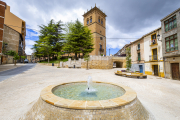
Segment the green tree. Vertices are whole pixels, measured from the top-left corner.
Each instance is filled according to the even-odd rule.
[[[4,42],[3,41],[2,52],[5,56],[6,55],[8,54],[7,51],[8,53],[7,49],[8,43]]]
[[[24,64],[24,59],[26,59],[26,56],[21,56],[22,60],[23,58],[23,62]]]
[[[17,53],[15,51],[11,50],[9,51],[7,51],[7,55],[13,56]]]
[[[34,49],[35,56],[38,57],[44,56],[45,58],[47,55],[48,59],[48,63],[49,61],[50,56],[54,57],[54,53],[55,54],[58,52],[62,50],[64,38],[63,30],[65,30],[61,27],[63,27],[63,25],[61,21],[58,21],[56,24],[52,19],[48,24],[47,26],[45,25],[38,26],[40,27],[40,32],[39,39],[34,45],[32,49]]]
[[[16,53],[13,58],[14,58],[14,62],[16,66],[16,60],[18,60],[20,58],[18,54],[19,53]]]
[[[132,49],[128,48],[126,50],[126,66],[127,70],[130,70],[131,66],[131,50]]]
[[[19,53],[14,52],[16,51],[11,50],[7,52],[7,55],[13,56],[14,61],[14,65],[16,65],[16,60],[18,60],[20,58],[18,54]]]
[[[93,51],[94,50],[93,45],[93,39],[91,31],[88,28],[88,27],[81,25],[83,24],[79,21],[77,19],[75,23],[68,23],[67,28],[68,26],[68,30],[66,30],[67,34],[66,32],[66,43],[64,49],[65,51],[69,53],[73,53],[75,54],[75,58],[77,59],[77,55],[81,53],[83,53],[84,56],[87,53],[89,53]]]

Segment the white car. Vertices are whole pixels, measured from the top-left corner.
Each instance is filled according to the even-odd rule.
[[[25,58],[24,63],[28,63],[29,62],[27,58],[26,60]]]

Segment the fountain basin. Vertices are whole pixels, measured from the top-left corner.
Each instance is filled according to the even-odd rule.
[[[105,100],[88,101],[86,100],[75,100],[67,99],[60,97],[59,97],[54,94],[53,93],[53,89],[59,86],[68,84],[70,83],[64,83],[57,85],[51,85],[45,88],[41,91],[40,97],[38,100],[27,113],[20,118],[20,120],[32,120],[36,119],[43,120],[72,120],[76,119],[81,120],[121,120],[119,119],[128,120],[154,120],[154,116],[149,113],[144,107],[138,99],[135,91],[128,87],[123,85],[112,83],[93,81],[95,83],[101,83],[114,85],[114,86],[122,88],[125,92],[125,94],[119,97]],[[86,83],[86,81],[79,81],[77,82],[71,82],[74,83]]]
[[[118,84],[112,83],[107,83],[105,84],[110,84],[116,86],[117,88],[117,86],[121,88],[125,91],[125,94],[119,97],[111,99],[105,100],[88,101],[86,100],[75,100],[67,99],[60,97],[57,96],[52,92],[54,88],[64,85],[68,84],[70,83],[65,83],[57,85],[52,85],[45,88],[41,91],[41,95],[40,95],[42,99],[43,100],[48,103],[58,107],[61,107],[75,109],[103,109],[116,107],[128,104],[129,103],[136,99],[137,95],[135,91],[134,91],[130,88],[129,87]],[[85,83],[88,81],[81,81],[79,82],[72,82],[75,83]],[[101,83],[103,82],[93,81],[93,83]],[[104,81],[103,83],[105,83]]]

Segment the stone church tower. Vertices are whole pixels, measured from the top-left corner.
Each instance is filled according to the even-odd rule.
[[[100,10],[100,9],[96,7],[96,4],[95,7],[90,9],[90,10],[85,13],[84,12],[83,18],[84,16],[84,26],[88,26],[89,30],[90,29],[93,36],[94,47],[95,49],[89,54],[92,55],[102,55],[100,54],[106,55],[106,19],[107,15]]]

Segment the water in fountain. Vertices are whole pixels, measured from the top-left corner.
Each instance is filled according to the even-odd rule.
[[[74,83],[58,86],[57,87],[53,89],[53,93],[58,96],[63,98],[77,100],[85,100],[89,101],[102,100],[110,99],[118,97],[123,95],[125,92],[123,88],[109,84],[103,83],[94,83],[92,82],[92,78],[93,77],[89,76],[86,84],[85,82],[79,83]]]
[[[96,89],[95,90],[92,86],[93,81],[92,83],[92,77],[90,76],[88,76],[87,85],[88,87],[85,91],[88,93],[93,93],[97,92]]]

